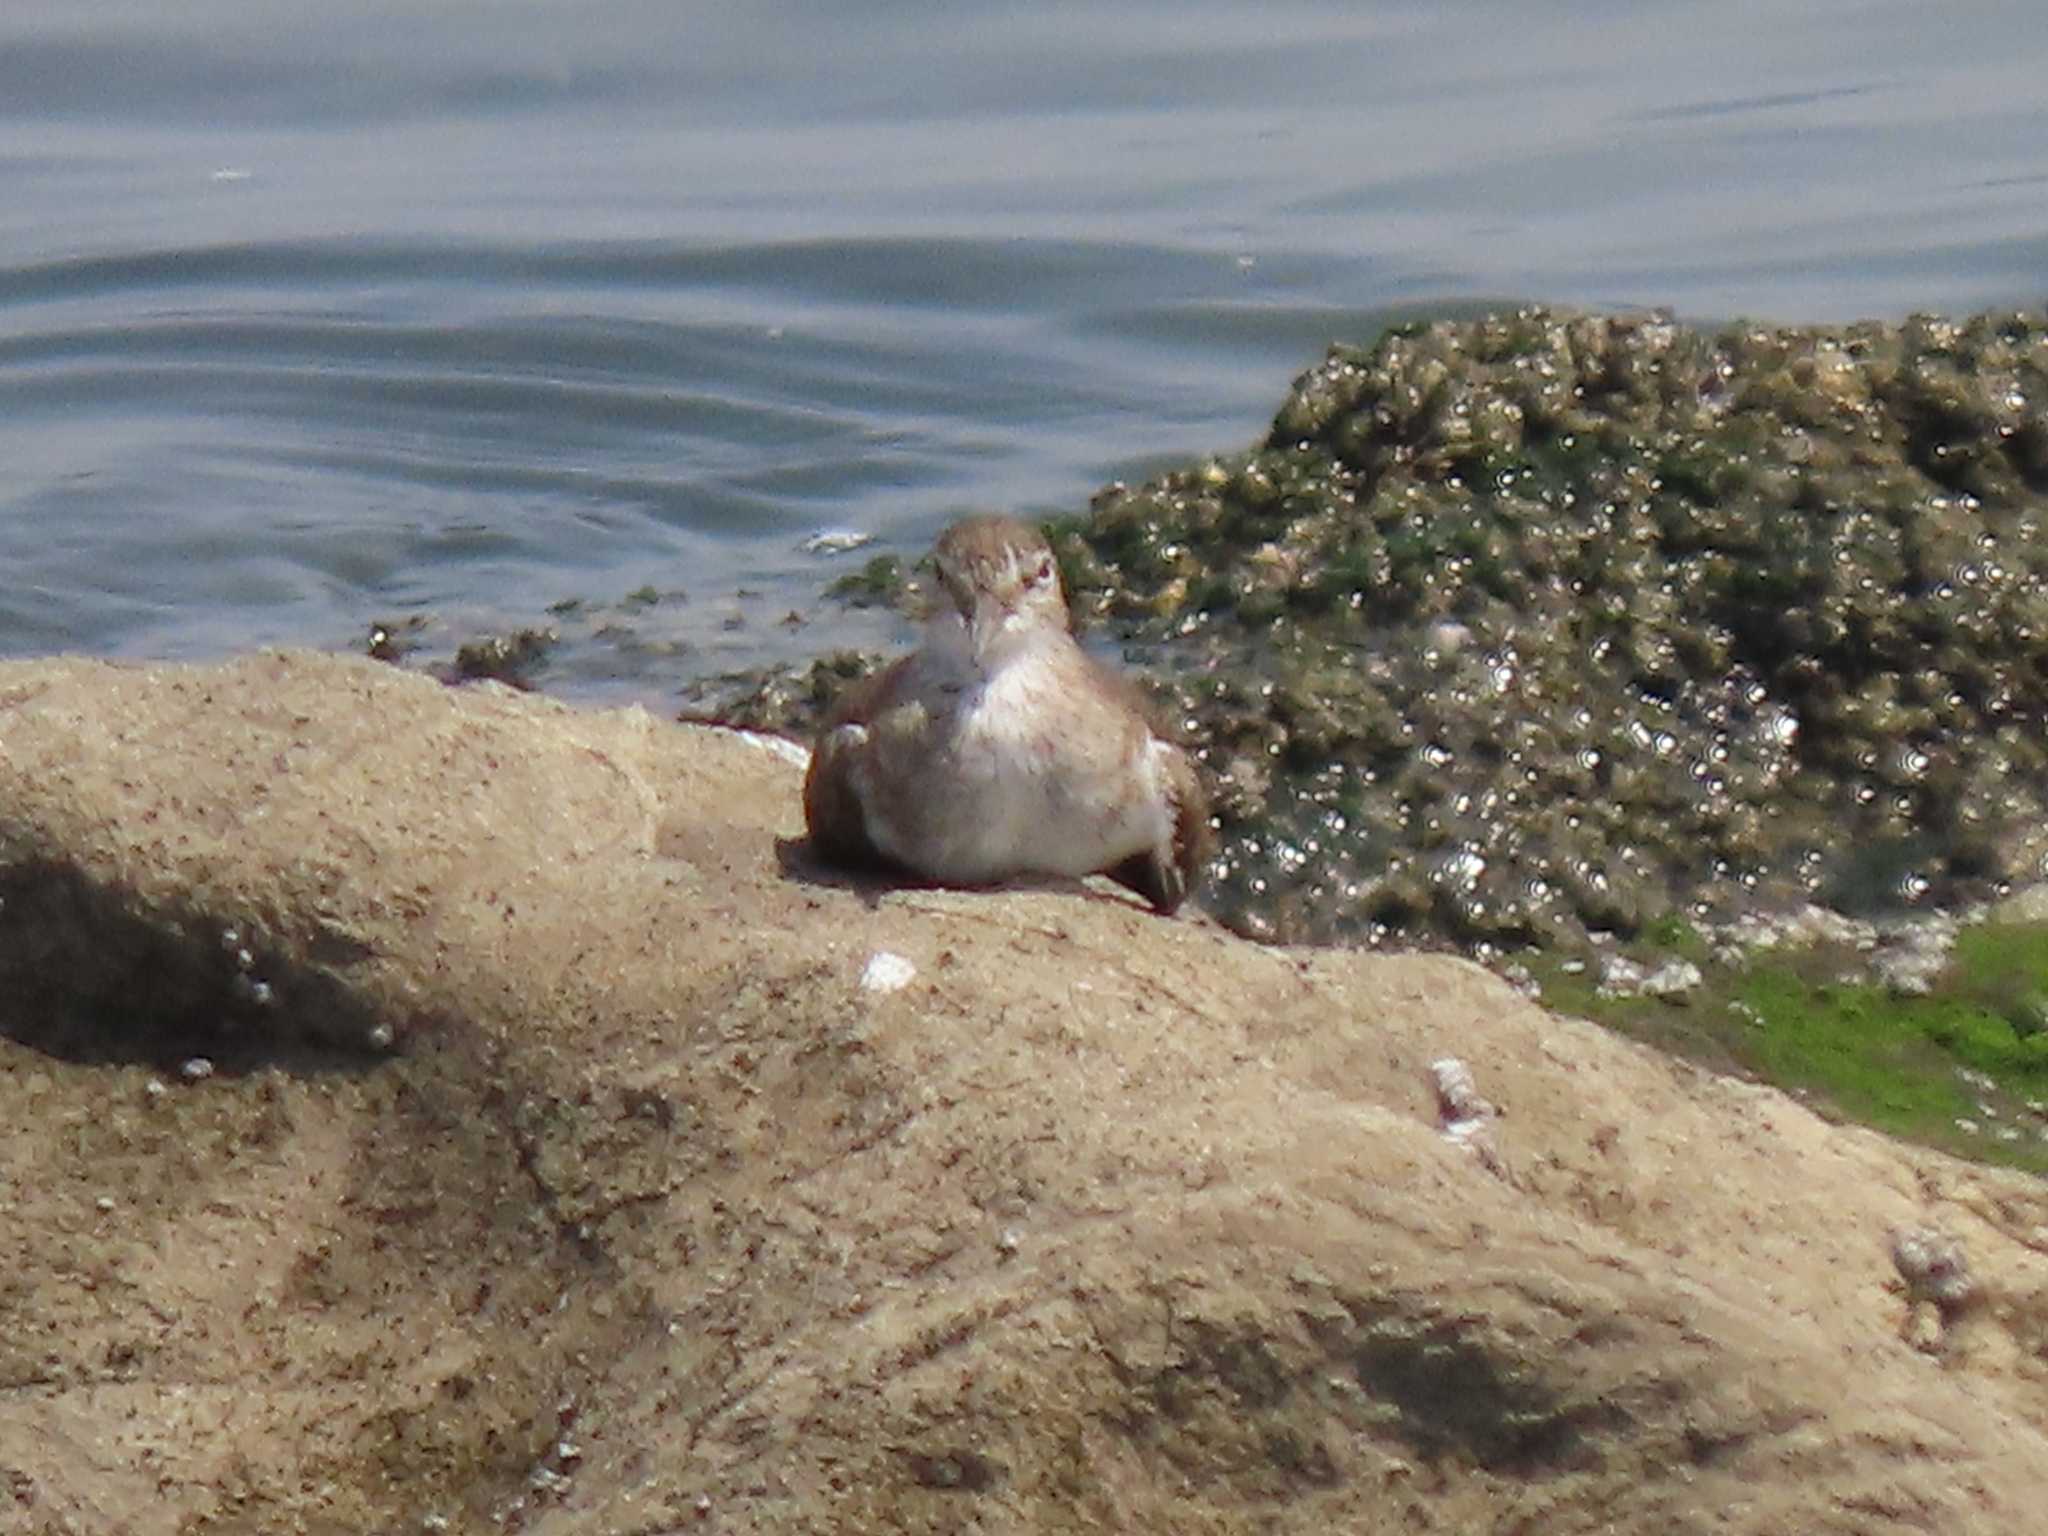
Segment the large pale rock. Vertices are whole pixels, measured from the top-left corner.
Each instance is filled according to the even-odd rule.
[[[1778,1093],[1715,1078],[1531,1006],[1462,962],[1266,950],[1088,886],[989,894],[876,890],[821,878],[798,848],[797,767],[747,738],[431,682],[349,659],[268,654],[210,670],[49,661],[0,667],[0,1527],[36,1531],[666,1531],[2038,1531],[2048,1482],[2048,1201],[2040,1185],[1827,1124]],[[1937,1352],[1905,1338],[1887,1231],[1926,1224],[1961,1240],[1979,1296]],[[1431,1063],[1453,1055],[1500,1112],[1477,1139],[1442,1134]]]

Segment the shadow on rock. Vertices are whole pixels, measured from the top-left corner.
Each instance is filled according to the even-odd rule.
[[[127,893],[93,882],[74,868],[31,861],[0,872],[0,1033],[44,1053],[80,1063],[173,1063],[203,1055],[219,1071],[238,1072],[273,1063],[297,1071],[361,1068],[394,1042],[394,1029],[334,975],[268,945],[255,924],[197,912],[143,917]]]

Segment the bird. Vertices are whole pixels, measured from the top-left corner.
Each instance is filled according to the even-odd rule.
[[[978,514],[955,522],[938,537],[930,557],[938,589],[921,646],[843,694],[820,726],[802,792],[811,845],[829,862],[858,869],[900,873],[945,886],[982,887],[1019,877],[1106,875],[1170,915],[1187,900],[1208,849],[1208,797],[1189,754],[1155,727],[1134,684],[1082,648],[1073,635],[1055,554],[1042,529],[1008,515]]]

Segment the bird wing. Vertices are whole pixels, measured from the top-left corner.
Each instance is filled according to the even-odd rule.
[[[859,868],[889,868],[895,865],[875,844],[868,827],[868,813],[859,791],[859,770],[871,750],[871,727],[901,683],[903,671],[911,658],[905,658],[847,688],[833,705],[818,733],[802,791],[806,823],[813,845],[832,863]]]

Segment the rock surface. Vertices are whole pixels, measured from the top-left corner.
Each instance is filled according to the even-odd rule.
[[[2048,1478],[2048,1190],[1821,1120],[1778,1093],[1710,1076],[1533,1005],[1460,960],[1259,948],[1201,921],[1161,921],[1104,886],[965,893],[853,886],[811,868],[798,842],[797,767],[748,738],[484,689],[456,692],[366,661],[267,654],[209,670],[58,661],[0,665],[0,1525],[30,1531],[1175,1531],[2035,1531]],[[1975,1300],[1933,1344],[1907,1337],[1889,1233],[1936,1227],[1967,1253]],[[1431,1064],[1454,1054],[1497,1113],[1491,1162],[1442,1134]],[[892,990],[861,985],[878,952],[913,967]]]

